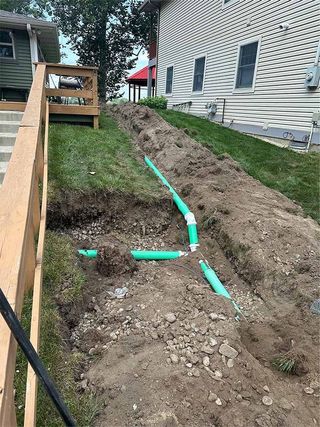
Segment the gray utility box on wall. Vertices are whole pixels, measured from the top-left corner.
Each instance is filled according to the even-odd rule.
[[[312,66],[307,69],[306,77],[305,82],[305,87],[311,90],[317,89],[319,85],[320,79],[320,67],[318,66]]]

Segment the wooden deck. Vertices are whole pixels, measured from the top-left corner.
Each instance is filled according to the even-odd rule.
[[[88,117],[92,118],[92,124],[94,128],[98,128],[99,124],[99,107],[98,100],[97,77],[97,67],[79,67],[72,65],[45,63],[37,63],[36,65],[46,66],[46,79],[51,75],[64,76],[79,77],[83,79],[84,85],[83,89],[79,90],[69,89],[49,88],[45,88],[45,97],[64,97],[65,99],[78,98],[85,101],[85,105],[58,103],[49,102],[49,119],[54,115],[59,116],[59,120],[63,121],[65,117],[69,123],[73,116],[75,122],[81,122],[81,116],[86,116],[86,120],[83,120],[84,124],[88,122]],[[21,102],[16,102],[0,101],[0,110],[13,111],[25,111],[27,103]]]
[[[42,283],[42,265],[45,237],[47,201],[48,161],[47,156],[49,115],[54,114],[92,116],[94,127],[98,126],[99,110],[98,106],[96,69],[91,67],[69,67],[53,64],[38,63],[27,103],[0,102],[0,109],[7,110],[25,111],[18,132],[13,152],[0,192],[0,286],[17,316],[21,316],[25,292],[33,287],[33,301],[30,338],[37,352],[39,347],[39,341]],[[9,328],[0,315],[0,427],[17,427],[13,384],[16,367],[17,344]],[[88,99],[88,104],[80,106],[57,104],[49,104],[46,98],[53,94],[44,86],[49,73],[86,76],[86,86],[83,90],[83,97]],[[37,378],[29,365],[26,388],[25,415],[24,427],[32,427],[36,426],[37,388]],[[66,93],[64,89],[61,96],[74,96],[73,91]],[[39,192],[40,182],[42,190],[41,198]]]

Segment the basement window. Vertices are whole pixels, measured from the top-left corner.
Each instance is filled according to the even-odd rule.
[[[173,89],[173,84],[174,68],[173,66],[169,66],[168,68],[167,66],[166,77],[166,95],[172,95]]]
[[[14,46],[13,35],[11,31],[0,30],[0,58],[6,58],[13,59],[15,58],[14,51]]]
[[[246,90],[253,91],[255,82],[259,51],[260,47],[260,38],[250,41],[244,42],[239,45],[238,56],[237,71],[235,83],[235,89]]]
[[[194,63],[194,72],[193,83],[193,87],[192,91],[195,93],[203,93],[203,88],[205,75],[206,57],[207,56],[203,56],[195,58]]]

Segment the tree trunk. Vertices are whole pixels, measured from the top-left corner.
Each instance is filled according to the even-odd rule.
[[[104,13],[101,18],[99,30],[99,49],[100,53],[99,64],[98,79],[98,83],[99,99],[101,107],[104,108],[106,103],[106,79],[107,57],[107,48],[106,33],[107,15],[108,14]]]

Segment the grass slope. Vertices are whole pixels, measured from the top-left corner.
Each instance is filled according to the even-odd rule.
[[[99,190],[106,190],[121,191],[134,194],[143,198],[150,198],[159,193],[160,187],[155,177],[139,163],[128,135],[119,129],[113,119],[101,113],[100,122],[100,129],[95,130],[91,128],[73,125],[50,124],[49,170],[50,190],[50,198],[57,196],[57,189],[88,192]]]
[[[171,110],[158,110],[159,114],[170,124],[178,128],[184,129],[193,139],[208,147],[215,155],[227,153],[242,166],[245,171],[253,177],[259,180],[265,185],[279,191],[302,206],[305,212],[320,223],[319,206],[319,162],[320,158],[318,153],[311,153],[302,155],[286,149],[278,147],[256,138],[248,136],[233,130],[228,129],[204,119]]]

